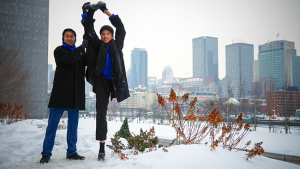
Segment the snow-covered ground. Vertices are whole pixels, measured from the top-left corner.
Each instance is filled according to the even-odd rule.
[[[41,120],[32,119],[11,124],[11,125],[0,126],[0,168],[82,168],[86,169],[91,168],[116,168],[149,169],[163,169],[170,168],[174,169],[191,168],[250,168],[269,168],[276,169],[287,168],[291,169],[300,167],[297,165],[260,156],[255,157],[249,161],[245,161],[245,152],[241,152],[229,151],[218,146],[215,151],[210,151],[210,147],[203,144],[195,145],[187,145],[173,146],[168,148],[169,152],[163,152],[161,148],[153,152],[136,155],[132,155],[132,151],[127,151],[129,160],[125,161],[121,161],[116,154],[115,156],[110,149],[106,147],[106,162],[97,162],[97,156],[99,148],[99,143],[95,139],[95,119],[85,119],[81,118],[79,123],[78,140],[77,145],[78,153],[86,157],[86,159],[82,161],[67,160],[65,157],[67,147],[66,138],[66,130],[58,130],[56,136],[55,144],[52,157],[48,164],[40,164],[39,161],[41,157],[42,145],[47,125],[47,119]],[[300,156],[300,143],[299,145],[300,135],[299,128],[293,128],[290,134],[283,134],[283,128],[274,128],[275,133],[269,133],[269,128],[265,127],[258,127],[256,132],[250,132],[246,139],[242,141],[243,146],[248,140],[252,141],[251,149],[254,143],[263,141],[262,147],[268,152],[291,155]],[[170,125],[160,125],[154,124],[157,137],[167,139],[175,139],[175,130]],[[134,122],[128,124],[131,132],[139,134],[140,127],[147,131],[154,125],[149,122],[139,123]],[[108,121],[108,137],[107,144],[110,144],[110,138],[120,129],[122,122],[114,120],[115,121]],[[206,138],[203,143],[210,140]]]

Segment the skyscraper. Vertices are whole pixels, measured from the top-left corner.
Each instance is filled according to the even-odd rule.
[[[252,44],[242,43],[234,43],[230,45],[226,45],[226,76],[227,80],[229,80],[231,86],[234,87],[234,92],[233,90],[234,97],[245,97],[249,95],[251,95],[251,82],[253,82],[253,69],[254,51],[254,47]]]
[[[259,78],[273,78],[273,80],[277,82],[277,90],[281,89],[285,89],[289,86],[295,86],[300,88],[300,57],[296,55],[296,51],[294,42],[283,40],[275,41],[268,43],[263,44],[265,45],[259,45]]]
[[[173,71],[171,67],[170,66],[166,66],[163,70],[162,75],[162,82],[165,83],[173,83]]]
[[[23,53],[19,56],[24,58],[24,68],[28,70],[30,76],[28,80],[29,84],[25,90],[27,90],[31,93],[30,97],[23,101],[27,105],[32,104],[22,111],[22,112],[34,118],[43,118],[47,117],[47,81],[48,47],[48,40],[49,8],[49,0],[20,0],[18,1],[1,1],[0,20],[1,24],[0,29],[0,46],[1,46],[7,49],[13,48],[18,49]]]
[[[253,80],[254,82],[258,82],[260,80],[259,77],[259,61],[258,60],[254,60],[253,63]]]
[[[148,79],[147,81],[148,75],[148,55],[146,49],[140,48],[133,48],[135,49],[131,51],[131,66],[128,73],[129,75],[129,80],[128,78],[130,88],[134,88],[140,85],[146,86],[148,89]]]
[[[208,76],[213,76],[216,83],[218,83],[218,38],[212,37],[204,36],[202,37],[195,38],[192,40],[193,44],[193,77]]]

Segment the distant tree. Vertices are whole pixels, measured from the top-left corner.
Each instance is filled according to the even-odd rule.
[[[130,137],[130,133],[128,123],[127,117],[125,117],[125,120],[124,120],[120,130],[120,136],[123,138]]]
[[[284,83],[285,92],[284,90],[284,115],[285,129],[285,133],[288,134],[289,126],[290,128],[289,123],[290,112],[289,107],[291,102],[290,99],[290,93],[289,88],[291,83],[290,81],[290,77],[286,70],[285,72]]]
[[[34,108],[29,100],[31,96],[31,91],[28,86],[29,84],[29,77],[30,79],[29,69],[24,66],[25,61],[25,57],[23,55],[22,51],[13,47],[9,49],[0,46],[0,104],[9,104],[14,105],[16,104],[20,106],[23,105],[23,109],[21,111],[23,112],[27,110],[27,112],[33,112]],[[32,114],[22,114],[30,116]]]
[[[254,131],[256,131],[257,123],[257,116],[256,118],[258,106],[257,100],[259,96],[259,87],[257,82],[255,82],[255,87],[254,102],[253,106],[254,110]]]
[[[156,112],[157,106],[158,104],[154,102],[150,105],[150,108],[153,114],[152,113],[153,124],[157,123],[156,122],[156,118],[157,114]]]

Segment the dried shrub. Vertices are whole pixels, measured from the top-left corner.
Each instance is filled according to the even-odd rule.
[[[158,100],[158,104],[164,108],[167,113],[171,125],[175,128],[177,135],[178,144],[196,144],[201,142],[207,135],[215,130],[214,127],[220,124],[223,119],[219,112],[215,109],[208,115],[208,111],[214,104],[211,104],[210,108],[201,115],[201,111],[196,109],[195,105],[197,101],[197,98],[195,98],[189,103],[186,117],[185,119],[181,111],[182,105],[186,103],[189,98],[189,94],[184,94],[181,99],[181,103],[178,102],[179,98],[176,94],[172,88],[168,100],[173,103],[174,110],[168,111],[165,105],[165,100],[161,95],[157,93]]]
[[[236,121],[228,124],[227,127],[223,122],[222,130],[222,134],[219,138],[218,140],[223,143],[222,144],[223,148],[226,148],[231,151],[232,149],[236,148],[236,147],[240,142],[242,140],[249,134],[250,124],[250,123],[243,125],[242,114],[240,114]],[[242,130],[243,128],[243,132]]]
[[[184,103],[186,103],[189,98],[189,94],[184,94],[181,99],[181,103],[178,103],[179,98],[176,94],[172,88],[168,100],[173,104],[173,110],[168,111],[166,107],[166,102],[160,94],[156,93],[158,98],[158,104],[164,108],[167,113],[171,126],[176,130],[177,136],[178,144],[196,144],[201,142],[205,137],[209,135],[211,144],[209,147],[213,150],[220,145],[225,149],[226,148],[229,150],[235,149],[238,144],[248,135],[250,127],[250,123],[243,125],[242,114],[238,117],[236,121],[228,124],[222,123],[224,117],[218,112],[216,108],[209,113],[207,112],[215,105],[212,102],[210,106],[201,116],[200,113],[200,109],[196,110],[195,105],[197,101],[197,98],[193,98],[195,99],[189,103],[188,108],[187,116],[185,119],[181,111],[181,108]],[[260,145],[263,143],[259,144],[257,142],[255,148],[248,154],[247,160],[254,156],[258,154],[264,153],[263,149]],[[243,149],[239,149],[242,151],[246,151],[246,147],[250,145],[251,141],[248,141]],[[221,136],[216,139],[216,135],[220,132],[219,126],[221,126],[222,132]],[[206,141],[205,145],[209,144]]]
[[[14,47],[7,49],[1,46],[0,47],[0,104],[11,104],[22,105],[22,107],[23,115],[31,115],[29,114],[24,114],[25,110],[28,112],[34,112],[34,107],[32,106],[32,102],[28,102],[33,92],[28,88],[30,77],[29,69],[24,65],[25,61],[25,57],[23,57],[23,53],[21,50]]]
[[[61,119],[58,125],[58,130],[67,129],[67,126],[68,120],[62,118]],[[66,120],[66,122],[64,121]]]
[[[22,106],[18,106],[16,103],[13,110],[12,107],[9,103],[7,104],[0,104],[0,123],[1,121],[2,125],[9,124],[23,120],[26,120],[27,118],[27,116],[22,114],[22,112],[23,104]]]
[[[253,149],[249,150],[247,150],[245,151],[249,153],[246,154],[246,160],[250,159],[258,155],[260,156],[261,155],[264,153],[264,149],[261,147],[261,144],[264,142],[260,142],[255,144]]]

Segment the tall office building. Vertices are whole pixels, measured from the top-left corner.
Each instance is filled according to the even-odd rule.
[[[253,82],[258,82],[260,80],[259,77],[259,60],[254,60],[253,63]]]
[[[218,38],[212,37],[205,36],[201,37],[195,38],[192,40],[193,44],[193,77],[208,76],[213,76],[214,78],[214,82],[218,83]]]
[[[300,71],[300,56],[297,56],[294,42],[283,40],[275,41],[268,43],[263,44],[265,45],[259,45],[259,78],[271,78],[277,82],[277,90],[281,89],[285,89],[289,86],[294,86],[300,88],[300,75],[299,77]]]
[[[0,45],[6,49],[15,48],[20,50],[23,55],[19,56],[24,58],[24,66],[29,72],[29,78],[28,80],[29,84],[25,90],[27,90],[32,93],[30,98],[23,101],[27,104],[31,104],[28,108],[24,108],[22,112],[33,118],[43,118],[47,117],[47,76],[48,52],[49,8],[49,0],[25,0],[11,1],[5,0],[7,1],[1,1],[0,20]]]
[[[170,66],[166,66],[163,70],[162,75],[162,82],[165,83],[173,83],[173,71],[171,67]]]
[[[252,44],[242,43],[234,43],[230,45],[226,45],[226,76],[227,80],[229,80],[231,86],[234,87],[234,97],[245,97],[251,95],[251,82],[253,82],[253,69],[254,51],[254,47]]]
[[[129,76],[128,80],[129,84],[129,87],[132,89],[140,85],[146,86],[148,89],[148,55],[146,49],[140,48],[133,48],[135,49],[131,51],[131,66],[128,72]]]

